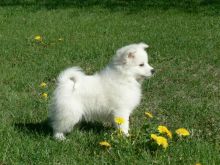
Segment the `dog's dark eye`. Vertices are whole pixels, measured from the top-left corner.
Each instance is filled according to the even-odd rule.
[[[143,67],[144,65],[144,63],[140,64],[139,66]]]

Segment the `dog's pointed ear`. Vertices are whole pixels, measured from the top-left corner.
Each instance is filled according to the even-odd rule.
[[[139,43],[139,46],[143,48],[144,49],[149,48],[149,45],[148,45],[144,43]]]

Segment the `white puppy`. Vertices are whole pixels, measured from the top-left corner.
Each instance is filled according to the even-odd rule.
[[[140,102],[141,96],[141,82],[144,78],[152,76],[155,70],[148,64],[148,57],[145,50],[149,46],[143,43],[138,44],[133,44],[120,48],[109,65],[102,71],[93,75],[86,75],[77,67],[73,67],[65,70],[59,75],[57,87],[54,93],[54,95],[49,113],[49,117],[54,133],[54,138],[61,140],[65,139],[65,134],[71,131],[75,124],[83,120],[86,121],[102,121],[114,123],[114,118],[119,117],[123,118],[125,122],[119,126],[114,124],[122,130],[125,135],[128,135],[129,127],[129,116],[135,108]]]

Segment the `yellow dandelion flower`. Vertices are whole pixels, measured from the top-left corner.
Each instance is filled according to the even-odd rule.
[[[201,163],[197,163],[194,165],[201,165]]]
[[[157,136],[156,134],[151,134],[151,139],[152,139],[160,146],[161,146],[166,149],[168,147],[168,143],[166,138],[161,136]]]
[[[155,134],[151,134],[151,139],[152,139],[156,141],[156,140],[158,136]]]
[[[190,134],[188,130],[184,128],[180,128],[176,130],[176,133],[180,136],[189,136]]]
[[[42,93],[41,96],[45,99],[49,98],[48,97],[48,94],[46,93]]]
[[[159,127],[158,125],[158,130],[160,133],[164,133],[170,138],[172,138],[172,132],[165,126],[160,125]]]
[[[153,118],[153,115],[149,112],[145,112],[145,115],[150,118]]]
[[[115,117],[115,123],[119,125],[123,124],[125,122],[124,118],[120,117]]]
[[[108,148],[108,147],[112,147],[111,146],[107,141],[102,141],[98,143],[101,145],[100,146]]]
[[[42,41],[42,37],[43,36],[37,35],[33,38],[37,41]]]
[[[168,143],[166,138],[161,136],[158,136],[156,141],[158,145],[160,145],[164,148],[166,149],[168,147]]]
[[[44,88],[48,85],[44,82],[42,82],[40,85],[41,88]]]

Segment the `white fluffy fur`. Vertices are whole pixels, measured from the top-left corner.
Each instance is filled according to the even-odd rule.
[[[128,135],[129,127],[129,116],[135,108],[140,102],[141,94],[141,82],[143,78],[152,76],[153,72],[153,68],[148,63],[148,57],[145,49],[149,46],[143,43],[138,44],[133,44],[120,48],[109,65],[102,71],[93,75],[85,75],[79,67],[73,67],[65,70],[59,75],[57,87],[54,93],[53,101],[49,113],[49,117],[54,133],[54,137],[61,140],[65,139],[65,134],[71,131],[75,124],[82,120],[89,121],[102,121],[114,123],[114,117],[121,117],[125,119],[125,121],[121,126],[114,125],[121,128],[125,135]]]

